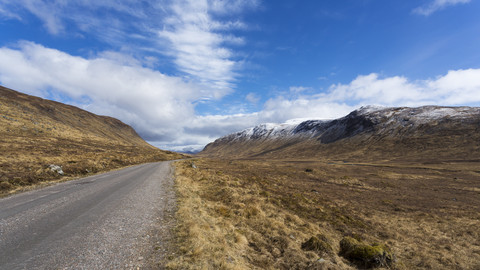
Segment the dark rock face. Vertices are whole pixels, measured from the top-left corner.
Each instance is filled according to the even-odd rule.
[[[324,133],[320,136],[318,140],[323,143],[330,143],[346,138],[352,137],[362,132],[367,132],[372,131],[376,123],[373,121],[376,119],[369,118],[364,115],[359,114],[356,110],[345,117],[338,120],[331,121],[329,126]]]
[[[296,134],[301,133],[309,133],[307,132],[314,133],[319,133],[324,131],[329,126],[332,121],[311,120],[309,120],[301,123],[295,128],[293,132]]]

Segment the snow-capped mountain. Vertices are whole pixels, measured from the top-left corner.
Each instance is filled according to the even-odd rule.
[[[263,124],[219,138],[214,142],[206,146],[202,154],[213,155],[233,155],[248,156],[270,154],[288,155],[292,152],[331,150],[335,148],[352,151],[369,146],[376,149],[383,145],[387,152],[386,142],[396,149],[399,144],[408,146],[413,151],[424,148],[431,143],[448,143],[453,146],[461,142],[471,141],[473,147],[478,149],[479,145],[472,140],[480,132],[480,107],[452,107],[426,106],[413,108],[405,107],[394,107],[364,106],[341,118],[333,120],[310,120],[295,124]],[[412,139],[419,143],[416,147],[412,141]],[[426,144],[420,144],[422,140]]]

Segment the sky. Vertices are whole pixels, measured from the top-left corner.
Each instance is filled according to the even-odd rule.
[[[0,0],[0,84],[21,92],[77,106],[97,114],[115,117],[132,126],[148,142],[160,148],[177,151],[197,151],[217,138],[262,123],[280,123],[312,119],[331,119],[341,117],[364,105],[402,106],[438,105],[451,106],[480,106],[480,0],[253,0],[40,0]]]

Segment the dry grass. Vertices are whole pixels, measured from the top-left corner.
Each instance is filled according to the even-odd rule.
[[[160,150],[148,144],[129,126],[113,118],[95,115],[75,107],[26,95],[1,87],[0,89],[0,195],[8,194],[48,181],[53,181],[105,171],[140,163],[182,158],[179,154]],[[62,166],[65,177],[53,172],[47,167],[51,164]]]
[[[112,170],[136,164],[166,160],[179,158],[177,154],[168,154],[164,153],[159,150],[120,146],[112,144],[90,143],[83,144],[73,141],[63,144],[57,144],[51,147],[55,148],[55,152],[50,154],[48,150],[44,151],[43,147],[49,143],[29,140],[24,143],[20,143],[6,147],[0,143],[0,149],[4,152],[0,157],[0,195],[10,194],[27,189],[32,186],[43,185],[48,182],[62,181],[70,179],[74,177],[83,176]],[[49,165],[54,164],[61,166],[64,172],[64,176],[50,170]],[[34,145],[34,149],[26,149],[24,148]]]
[[[432,163],[427,165],[389,162],[362,164],[347,164],[315,160],[220,160],[200,159],[194,162],[198,168],[192,168],[191,161],[178,162],[176,172],[177,189],[179,194],[178,225],[177,231],[179,253],[167,264],[170,269],[352,269],[358,267],[339,255],[341,240],[346,236],[351,236],[369,244],[379,243],[387,246],[395,255],[396,261],[390,268],[397,269],[480,269],[480,199],[478,169],[477,163]],[[323,240],[315,243],[311,249],[313,236]]]
[[[316,223],[303,219],[293,212],[280,206],[281,201],[264,189],[262,180],[252,177],[241,179],[218,168],[208,168],[213,164],[205,160],[195,161],[199,169],[193,169],[188,161],[178,162],[176,168],[177,189],[179,193],[179,209],[177,213],[178,225],[177,231],[180,256],[173,258],[168,267],[172,269],[289,269],[293,267],[303,269],[309,267],[320,269],[341,269],[349,268],[330,250],[302,250],[302,244],[313,236],[320,234],[325,235],[330,240],[335,240],[335,233],[327,228],[321,228]],[[338,246],[337,241],[331,241],[330,245]]]

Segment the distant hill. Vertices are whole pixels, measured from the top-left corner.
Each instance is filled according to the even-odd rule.
[[[72,176],[87,174],[139,163],[182,158],[180,154],[158,149],[148,144],[137,134],[133,128],[114,118],[105,116],[99,116],[76,107],[28,95],[0,86],[0,190],[9,190],[18,186],[29,185],[44,180],[56,179],[62,175],[51,169],[50,165],[61,165],[64,176]]]
[[[344,117],[334,120],[312,120],[293,125],[283,124],[264,124],[222,137],[207,145],[199,155],[203,156],[233,158],[304,158],[348,160],[354,160],[358,161],[407,159],[411,161],[420,160],[424,162],[431,160],[437,160],[480,161],[480,108],[474,107],[451,107],[427,106],[415,108],[401,107],[392,108],[368,106],[354,111]]]

